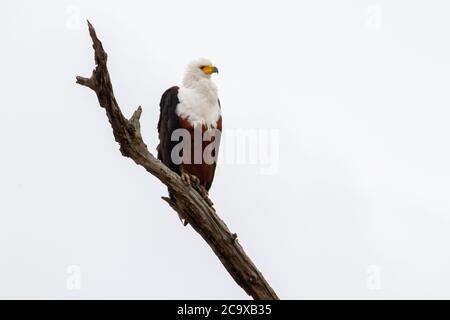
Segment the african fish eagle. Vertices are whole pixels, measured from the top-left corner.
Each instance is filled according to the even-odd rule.
[[[222,129],[222,120],[221,111],[217,88],[211,79],[212,73],[218,73],[218,69],[207,59],[200,59],[189,63],[184,76],[181,87],[175,86],[165,91],[160,102],[160,115],[158,125],[159,139],[158,158],[173,171],[179,174],[184,182],[188,184],[195,182],[206,194],[212,184],[216,167],[216,162],[220,140],[220,133]],[[179,129],[187,133],[188,141],[184,141],[186,147],[179,152],[177,146],[180,142],[176,133]],[[212,150],[213,160],[205,158],[204,151]],[[201,136],[200,144],[194,140]],[[200,151],[200,159],[194,156]],[[181,161],[176,159],[180,152]],[[211,131],[215,133],[208,135]],[[201,134],[196,136],[196,132]]]

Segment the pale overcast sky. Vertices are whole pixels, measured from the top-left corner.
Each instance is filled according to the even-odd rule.
[[[75,84],[75,75],[89,76],[95,64],[85,21],[90,18],[109,55],[109,66],[117,99],[127,116],[139,105],[143,105],[142,130],[151,151],[157,146],[158,101],[165,88],[180,84],[187,62],[198,57],[209,57],[221,71],[215,80],[219,88],[225,130],[236,132],[275,132],[277,140],[269,149],[276,168],[267,175],[265,162],[235,164],[226,161],[218,167],[211,194],[219,214],[239,237],[239,241],[282,299],[339,298],[450,298],[450,89],[450,1],[329,1],[20,1],[2,0],[0,15],[0,120],[0,149],[0,298],[48,298],[231,299],[250,298],[234,282],[204,241],[189,227],[183,227],[175,213],[160,198],[167,188],[131,161],[121,156],[104,113],[91,90]],[[75,275],[81,282],[70,286]]]

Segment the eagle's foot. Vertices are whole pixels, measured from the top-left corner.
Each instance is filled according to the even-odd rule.
[[[182,172],[181,173],[181,179],[183,182],[184,183],[189,186],[191,183],[190,175],[188,173]]]
[[[181,178],[184,183],[189,186],[197,187],[200,185],[200,181],[198,177],[194,175],[188,173],[182,170],[181,173]]]
[[[198,188],[200,185],[200,180],[197,176],[193,175],[190,175],[191,180],[191,184],[195,187]]]

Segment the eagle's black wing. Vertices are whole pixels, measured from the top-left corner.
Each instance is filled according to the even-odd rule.
[[[171,157],[171,152],[173,148],[177,143],[177,141],[171,141],[171,136],[172,132],[180,127],[179,120],[176,112],[176,108],[179,103],[178,96],[179,87],[175,86],[165,91],[161,98],[160,105],[160,115],[158,123],[159,140],[159,144],[157,148],[158,153],[157,155],[159,160],[160,160],[173,171],[180,174],[180,170],[179,166],[173,163]]]

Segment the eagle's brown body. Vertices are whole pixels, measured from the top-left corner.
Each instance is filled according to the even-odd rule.
[[[195,142],[195,131],[200,129],[198,127],[194,129],[193,125],[185,118],[178,116],[176,112],[176,108],[179,102],[178,97],[178,87],[172,87],[163,94],[160,104],[160,116],[158,124],[159,139],[160,143],[158,147],[158,158],[171,169],[179,174],[186,173],[197,177],[201,185],[208,191],[212,184],[214,177],[216,166],[216,161],[220,140],[220,133],[222,129],[222,118],[220,117],[216,124],[215,128],[207,128],[204,124],[201,128],[202,137],[207,130],[213,130],[213,133],[208,141],[202,140],[201,144]],[[178,129],[183,129],[189,132],[191,150],[190,155],[190,159],[183,155],[181,164],[174,163],[172,152],[173,149],[180,141],[172,141],[172,133]],[[196,152],[200,152],[195,149],[197,145],[201,148],[201,158],[195,157]],[[208,150],[213,150],[213,152],[208,152]],[[212,160],[209,155],[213,156]]]
[[[201,144],[201,162],[199,163],[195,161],[195,143],[194,138],[195,134],[195,130],[187,120],[179,117],[180,127],[187,130],[190,134],[191,140],[191,146],[190,159],[181,164],[181,170],[195,176],[199,179],[201,185],[205,187],[206,190],[209,190],[212,184],[214,177],[216,166],[216,160],[210,158],[211,154],[215,158],[217,153],[220,140],[214,134],[209,141],[205,141],[203,140]],[[220,117],[217,124],[217,128],[208,130],[217,130],[220,132],[222,129],[222,118]],[[209,145],[213,144],[214,151],[209,155],[206,149]],[[206,126],[202,126],[201,131],[203,137],[208,129]]]

